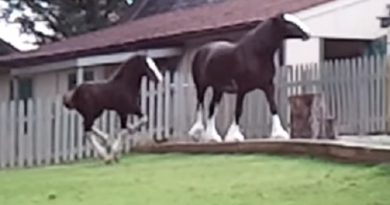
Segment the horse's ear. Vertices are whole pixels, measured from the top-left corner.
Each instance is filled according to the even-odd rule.
[[[271,19],[277,22],[282,22],[284,19],[284,13],[282,12],[280,12],[275,15],[273,15],[275,16]]]

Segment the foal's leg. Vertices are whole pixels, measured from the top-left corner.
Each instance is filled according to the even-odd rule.
[[[96,127],[92,127],[92,132],[98,137],[106,143],[107,143],[107,142],[109,139],[109,135],[106,133],[105,133],[97,128]]]
[[[111,154],[112,158],[116,161],[119,161],[119,155],[121,151],[123,138],[128,134],[127,121],[127,115],[121,115],[120,118],[121,129],[117,135],[116,136],[116,140],[115,138],[111,148]]]
[[[139,108],[139,111],[134,113],[133,114],[137,116],[139,119],[140,120],[134,123],[134,124],[129,123],[128,122],[127,127],[129,134],[134,134],[137,130],[148,122],[148,117],[141,112]]]
[[[205,91],[206,89],[201,88],[197,88],[197,99],[196,116],[196,120],[192,127],[189,131],[188,133],[190,137],[192,137],[194,141],[199,141],[202,136],[203,136],[205,129],[203,123],[203,117],[202,115],[203,111],[203,107]]]
[[[222,98],[223,94],[223,93],[214,89],[213,94],[213,96],[209,106],[209,113],[206,125],[206,130],[204,135],[204,139],[207,141],[210,141],[221,142],[222,140],[221,136],[218,133],[216,129],[215,123],[216,113],[217,115],[218,106]]]
[[[87,119],[84,122],[85,136],[90,142],[93,146],[95,150],[96,150],[98,154],[106,163],[110,161],[108,153],[105,147],[101,145],[97,139],[96,140],[96,136],[94,133],[93,128],[92,130],[93,122],[95,120]]]
[[[283,127],[279,116],[277,112],[276,104],[274,98],[274,84],[272,83],[268,85],[268,87],[263,90],[269,103],[270,109],[272,115],[272,119],[271,138],[285,139],[289,139],[290,137],[288,133]]]
[[[243,93],[239,92],[237,95],[236,102],[235,116],[229,129],[225,137],[225,141],[228,142],[237,142],[244,141],[245,139],[244,135],[241,133],[239,125],[239,121],[242,114],[242,109],[244,98],[246,94],[247,93]]]

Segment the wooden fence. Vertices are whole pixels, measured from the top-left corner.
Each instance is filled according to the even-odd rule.
[[[283,122],[287,127],[289,123],[289,115],[288,96],[306,93],[323,93],[329,113],[336,117],[340,134],[353,134],[384,133],[388,131],[389,113],[389,101],[388,88],[389,70],[385,58],[381,57],[347,60],[340,60],[318,64],[302,65],[291,67],[283,67],[278,70],[275,80],[277,87],[276,97],[279,110]],[[83,136],[82,123],[81,119],[75,111],[69,111],[62,106],[60,96],[46,99],[31,99],[27,101],[16,101],[0,103],[0,168],[15,167],[26,167],[73,162],[82,159],[96,157],[96,154]],[[142,97],[141,101],[142,109],[148,115],[149,121],[137,134],[125,140],[124,153],[129,152],[132,144],[150,143],[153,136],[160,138],[165,136],[172,140],[189,140],[187,132],[194,120],[196,97],[191,75],[180,72],[165,74],[164,82],[156,85],[151,82],[143,81],[141,87]],[[254,91],[247,96],[244,105],[244,109],[241,124],[247,138],[266,137],[270,131],[271,122],[267,104],[264,95],[261,91]],[[234,95],[225,95],[217,116],[217,127],[223,137],[232,119],[235,102]],[[112,135],[118,130],[118,119],[114,112],[106,112],[94,124],[104,131]],[[206,93],[206,103],[211,99],[211,90]]]

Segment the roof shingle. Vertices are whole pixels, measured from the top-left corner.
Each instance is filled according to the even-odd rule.
[[[105,29],[74,37],[58,42],[53,43],[42,46],[37,50],[0,57],[0,64],[17,67],[22,65],[34,63],[48,62],[58,60],[63,60],[78,56],[83,56],[135,49],[135,44],[143,42],[181,36],[194,33],[202,32],[240,25],[249,24],[263,20],[281,12],[295,12],[335,0],[230,0],[222,3],[197,7],[193,9],[175,11],[144,18],[135,21],[131,21]]]

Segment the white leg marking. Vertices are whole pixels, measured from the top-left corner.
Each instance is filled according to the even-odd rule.
[[[222,138],[221,137],[218,133],[216,129],[215,122],[215,120],[218,108],[218,105],[215,105],[215,107],[213,115],[207,121],[206,126],[206,130],[204,136],[204,141],[208,142],[212,141],[217,142],[222,142]]]
[[[122,141],[124,137],[125,137],[128,132],[126,129],[123,129],[118,133],[117,138],[113,143],[112,147],[112,151],[113,155],[117,155],[121,151],[122,145]]]
[[[129,134],[134,134],[136,131],[138,129],[144,125],[148,122],[148,118],[145,114],[139,121],[133,124],[127,124],[127,127]]]
[[[280,139],[290,139],[290,135],[287,132],[282,126],[279,116],[277,114],[272,116],[272,125],[271,138]]]
[[[157,65],[154,60],[150,57],[146,57],[146,62],[148,66],[153,72],[160,83],[163,80],[163,76],[159,70]]]
[[[103,140],[107,141],[110,138],[108,134],[107,134],[95,127],[92,128],[92,133],[97,136]]]
[[[110,160],[107,152],[105,148],[100,144],[96,138],[96,136],[91,132],[86,132],[86,136],[90,141],[93,146],[99,155],[101,157],[106,161]]]
[[[225,137],[225,142],[240,142],[245,140],[245,138],[243,134],[241,133],[239,125],[236,123],[236,119],[235,121],[234,119]]]
[[[197,112],[196,117],[196,121],[192,127],[189,131],[188,133],[190,137],[192,137],[194,141],[199,141],[200,139],[203,135],[205,130],[202,120],[202,109],[198,109]]]

